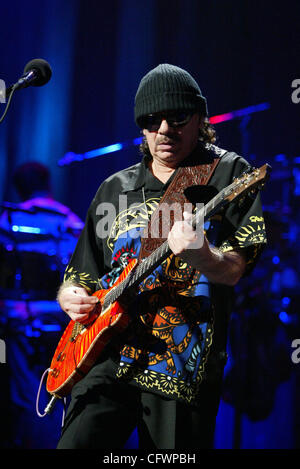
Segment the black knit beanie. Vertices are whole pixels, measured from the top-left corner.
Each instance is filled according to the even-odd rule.
[[[139,85],[135,98],[135,121],[138,126],[143,127],[140,118],[148,114],[169,110],[186,110],[199,111],[202,115],[207,115],[207,106],[205,97],[203,97],[200,89],[197,83],[191,75],[186,71],[176,66],[168,64],[161,64],[146,74],[142,79]]]

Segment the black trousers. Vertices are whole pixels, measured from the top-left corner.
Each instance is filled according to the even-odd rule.
[[[146,450],[153,449],[205,449],[212,448],[216,415],[219,403],[219,393],[204,385],[200,398],[202,402],[199,409],[173,400],[167,400],[160,396],[142,391],[135,386],[117,381],[107,371],[112,369],[109,360],[95,366],[87,376],[73,388],[72,397],[65,420],[61,438],[58,444],[57,449],[123,449],[132,433],[137,428],[138,440],[137,448]]]

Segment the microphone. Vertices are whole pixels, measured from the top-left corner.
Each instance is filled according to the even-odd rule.
[[[42,86],[46,84],[50,79],[52,75],[52,71],[50,66],[48,62],[43,59],[34,59],[27,63],[24,69],[23,75],[13,87],[15,87],[15,89],[19,89],[27,87],[31,85],[34,86]]]
[[[50,66],[48,62],[43,59],[33,59],[25,66],[23,74],[21,78],[14,84],[7,88],[5,92],[6,99],[8,98],[7,106],[3,114],[0,119],[1,124],[3,120],[6,115],[13,95],[16,90],[24,88],[30,86],[42,86],[46,84],[50,79],[52,75],[52,71]]]

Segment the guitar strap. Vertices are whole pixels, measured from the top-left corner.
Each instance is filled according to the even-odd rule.
[[[168,187],[159,204],[149,220],[148,225],[145,229],[141,238],[141,247],[139,257],[139,262],[150,255],[154,250],[164,243],[167,238],[163,236],[157,236],[158,233],[163,233],[164,222],[168,224],[168,232],[172,228],[178,212],[168,210],[166,215],[168,219],[164,218],[164,212],[162,209],[162,204],[173,205],[173,207],[180,207],[180,220],[182,220],[182,215],[185,204],[190,202],[184,193],[185,189],[191,186],[198,185],[207,185],[212,175],[220,160],[219,156],[213,158],[212,163],[189,166],[182,166],[178,168],[174,178]],[[172,204],[177,204],[176,206]]]

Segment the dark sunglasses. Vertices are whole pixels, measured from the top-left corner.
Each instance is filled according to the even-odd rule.
[[[142,117],[140,121],[142,128],[146,129],[151,132],[155,132],[160,128],[162,120],[166,120],[169,126],[173,128],[176,128],[184,126],[190,121],[194,113],[190,111],[173,111],[175,112],[160,113],[154,114],[150,114]]]

